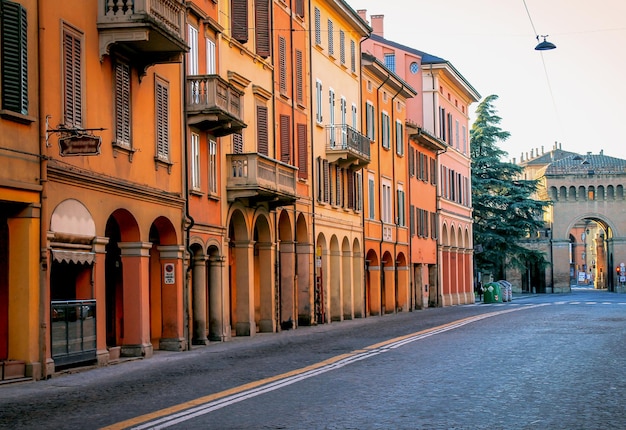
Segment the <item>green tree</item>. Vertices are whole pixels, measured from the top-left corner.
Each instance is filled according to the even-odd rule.
[[[509,139],[510,133],[499,128],[500,119],[493,103],[498,99],[498,95],[490,95],[479,104],[476,111],[477,117],[470,132],[472,168],[472,194],[473,206],[475,258],[477,271],[491,273],[498,279],[503,279],[505,264],[514,264],[521,268],[528,259],[545,262],[545,256],[541,252],[526,248],[520,243],[544,227],[542,216],[544,209],[549,203],[531,198],[538,186],[537,180],[520,180],[522,167],[502,160],[508,154],[498,147],[498,143]]]

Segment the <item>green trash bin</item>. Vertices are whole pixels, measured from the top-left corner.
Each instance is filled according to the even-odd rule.
[[[484,284],[483,303],[498,303],[503,301],[501,291],[500,284],[496,282],[492,282],[485,285]]]

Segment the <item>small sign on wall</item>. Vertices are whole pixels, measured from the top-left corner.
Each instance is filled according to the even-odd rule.
[[[175,265],[171,263],[168,263],[164,265],[164,284],[175,284]]]

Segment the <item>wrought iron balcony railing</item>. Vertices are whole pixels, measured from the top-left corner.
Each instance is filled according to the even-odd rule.
[[[369,164],[370,160],[370,139],[347,124],[335,125],[327,126],[327,137],[326,154],[329,161],[348,165],[355,164],[360,166]]]

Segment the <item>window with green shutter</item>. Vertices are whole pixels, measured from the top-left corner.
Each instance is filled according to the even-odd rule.
[[[0,37],[1,43],[0,47],[2,75],[2,109],[26,115],[28,111],[28,76],[27,33],[27,10],[15,2],[3,1],[0,4],[1,30]]]

